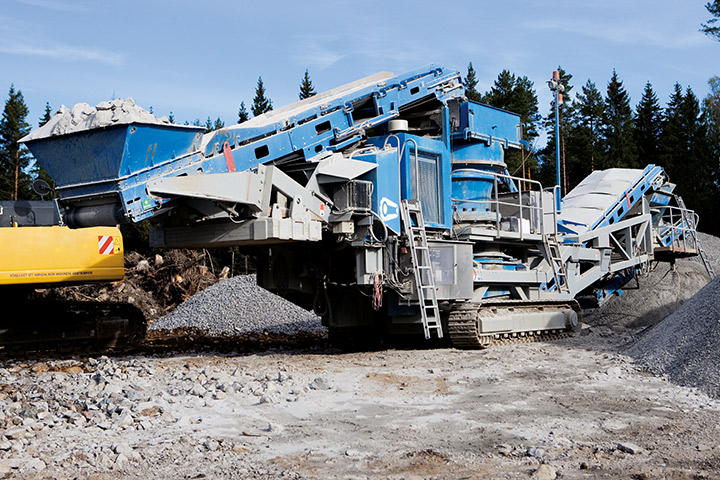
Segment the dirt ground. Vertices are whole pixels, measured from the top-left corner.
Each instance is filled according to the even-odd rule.
[[[676,386],[641,369],[622,354],[648,322],[637,320],[670,305],[671,311],[700,288],[699,273],[681,264],[676,272],[662,272],[651,299],[643,290],[631,290],[604,309],[605,321],[595,311],[572,337],[556,341],[498,346],[485,350],[469,351],[423,345],[366,352],[345,353],[328,346],[326,334],[245,336],[232,339],[205,338],[201,332],[189,331],[150,339],[149,345],[135,353],[92,357],[78,354],[0,358],[0,478],[55,479],[239,478],[378,479],[720,479],[720,401],[691,388]],[[72,295],[116,298],[138,304],[152,320],[216,279],[193,257],[133,259],[126,280],[99,292],[70,287]],[[149,295],[148,286],[164,286],[160,295]],[[683,288],[685,276],[694,282]]]
[[[397,349],[345,354],[327,347],[324,338],[300,349],[277,347],[267,351],[223,353],[179,351],[83,360],[4,361],[0,367],[0,401],[5,437],[0,437],[0,470],[9,478],[305,478],[480,479],[551,478],[720,479],[719,421],[720,403],[694,390],[673,385],[637,369],[630,360],[619,353],[633,337],[631,330],[594,327],[567,339],[552,342],[498,346],[477,352],[452,349]]]

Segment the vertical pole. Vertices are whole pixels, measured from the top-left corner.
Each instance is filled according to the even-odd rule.
[[[556,200],[556,211],[560,211],[561,207],[562,190],[561,187],[561,170],[560,147],[560,129],[559,106],[564,88],[560,80],[560,75],[559,70],[555,70],[551,80],[547,83],[555,96],[555,124],[556,158],[556,186],[555,191],[559,191]]]
[[[556,185],[561,186],[561,175],[560,142],[559,119],[559,92],[556,88],[555,93],[555,127],[556,149]]]

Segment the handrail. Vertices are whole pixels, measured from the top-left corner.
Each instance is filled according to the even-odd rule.
[[[677,247],[685,249],[690,248],[697,249],[696,227],[699,217],[694,211],[680,207],[670,206],[666,206],[660,220],[659,227],[665,226],[668,229],[663,232],[658,228],[658,235],[662,241],[669,236],[671,240],[669,246]]]
[[[415,163],[415,177],[416,189],[413,188],[412,181],[410,183],[411,195],[411,199],[419,199],[419,190],[420,186],[419,179],[419,166],[418,145],[415,139],[411,138],[407,138],[400,146],[400,140],[398,136],[394,134],[389,134],[385,140],[383,147],[384,150],[389,143],[389,139],[393,138],[397,141],[398,147],[398,178],[400,195],[402,196],[401,180],[402,176],[402,169],[401,165],[402,157],[406,145],[410,142],[414,143]],[[413,192],[417,197],[412,196]]]
[[[482,173],[492,177],[493,183],[493,195],[490,199],[478,200],[451,198],[451,202],[455,205],[461,203],[490,204],[490,211],[495,213],[495,218],[494,223],[497,232],[503,231],[501,223],[502,218],[501,216],[500,207],[503,206],[518,208],[519,227],[518,227],[521,240],[525,238],[526,233],[521,220],[529,220],[531,231],[539,228],[541,236],[545,236],[545,225],[542,219],[545,211],[544,199],[542,195],[543,189],[540,182],[533,180],[524,179],[510,175],[488,171],[472,169],[460,169],[452,171],[453,173],[464,172]],[[521,186],[516,192],[511,192],[517,194],[517,201],[500,201],[498,189],[499,179],[507,179],[518,184],[523,181],[531,185],[524,191]],[[540,193],[540,205],[524,205],[523,200],[530,197],[532,192]],[[533,185],[537,187],[537,191],[532,188]],[[529,218],[524,218],[526,214]]]

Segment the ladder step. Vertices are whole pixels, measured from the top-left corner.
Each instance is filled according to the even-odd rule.
[[[419,307],[426,339],[431,339],[430,332],[435,329],[438,338],[443,338],[442,326],[440,320],[440,314],[437,299],[437,293],[435,285],[425,227],[420,201],[414,201],[402,200],[400,211],[406,234],[408,238],[412,259],[415,277],[416,291],[418,299],[417,303]]]

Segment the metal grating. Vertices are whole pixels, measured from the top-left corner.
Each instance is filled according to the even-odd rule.
[[[419,181],[419,188],[415,189],[413,193],[418,192],[418,196],[421,203],[424,220],[428,223],[437,224],[442,224],[444,220],[442,206],[440,178],[440,155],[433,153],[422,151],[418,151],[417,163],[420,175],[416,175],[415,169],[414,152],[410,155],[412,168],[413,182]]]

